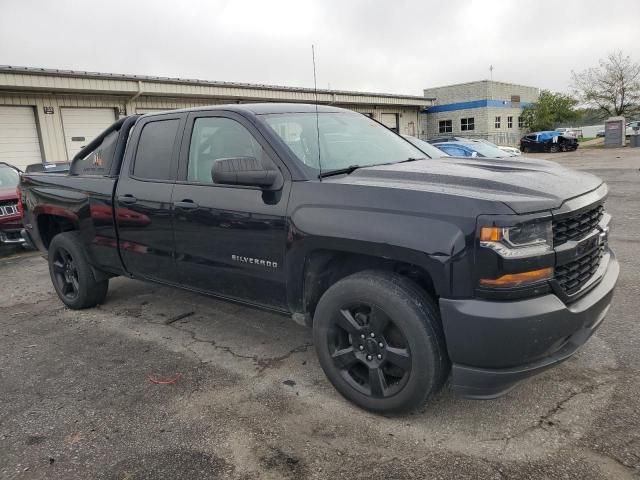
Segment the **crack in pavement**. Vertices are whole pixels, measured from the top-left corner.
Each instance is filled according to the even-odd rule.
[[[301,353],[307,351],[313,344],[307,342],[292,349],[283,355],[271,357],[260,357],[257,355],[247,355],[236,352],[229,346],[223,345],[219,345],[215,340],[199,338],[193,330],[186,328],[182,328],[178,325],[172,323],[166,326],[182,332],[186,332],[190,335],[192,342],[182,345],[200,359],[200,355],[190,347],[197,343],[205,343],[211,345],[214,349],[223,351],[232,355],[232,357],[250,360],[256,365],[259,374],[269,368],[274,368],[295,353]]]
[[[569,435],[571,431],[562,428],[556,423],[551,420],[558,412],[564,408],[564,405],[579,395],[594,393],[597,389],[606,384],[604,383],[589,384],[579,390],[570,392],[570,394],[560,400],[546,412],[538,418],[536,423],[527,427],[513,435],[489,438],[483,441],[498,441],[505,442],[502,448],[502,453],[506,450],[512,440],[523,436],[530,432],[539,429],[547,431],[549,427],[553,427]]]

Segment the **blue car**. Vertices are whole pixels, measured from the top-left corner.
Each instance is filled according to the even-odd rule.
[[[499,158],[513,157],[514,155],[484,142],[476,140],[469,139],[467,140],[461,140],[435,143],[434,146],[451,156],[460,157],[476,157]]]

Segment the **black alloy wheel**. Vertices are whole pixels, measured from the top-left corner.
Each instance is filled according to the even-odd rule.
[[[77,267],[71,254],[65,248],[59,247],[55,252],[53,256],[53,278],[58,292],[70,301],[77,299],[80,289]]]
[[[363,303],[352,305],[345,305],[327,332],[328,336],[327,340],[333,362],[349,385],[365,394],[374,398],[383,398],[392,396],[402,389],[408,378],[411,370],[411,353],[404,335],[382,309],[372,305]]]
[[[93,307],[103,302],[108,292],[109,276],[92,267],[88,259],[85,246],[78,231],[70,231],[58,234],[51,240],[48,250],[48,260],[50,276],[54,287],[61,301],[68,307],[72,309],[80,309]]]
[[[424,404],[433,393],[440,389],[449,371],[449,362],[437,306],[431,297],[410,279],[393,272],[370,270],[352,274],[334,283],[320,298],[313,317],[313,335],[315,348],[321,365],[328,378],[339,393],[362,408],[377,412],[396,412],[412,410]]]

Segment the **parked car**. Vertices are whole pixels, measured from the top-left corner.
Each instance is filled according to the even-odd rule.
[[[441,136],[433,138],[428,140],[428,143],[433,144],[449,142],[456,141],[465,141],[469,138],[450,135],[446,136]]]
[[[436,143],[437,148],[454,157],[475,157],[498,158],[509,158],[515,156],[496,147],[479,140],[465,140],[463,141],[457,141]]]
[[[429,143],[418,138],[411,136],[407,135],[403,135],[404,138],[430,157],[431,158],[440,158],[448,156],[445,152],[435,147]]]
[[[17,187],[19,183],[21,170],[5,162],[0,162],[0,244],[20,244],[24,242],[20,232],[23,228],[17,192]]]
[[[582,131],[583,130],[570,127],[559,127],[561,128],[556,128],[555,131],[560,133],[563,135],[571,137],[579,138],[583,137]]]
[[[456,142],[482,142],[495,148],[497,148],[514,156],[522,155],[519,149],[515,147],[505,146],[500,146],[485,139],[461,137],[455,136],[441,136],[429,140],[428,142],[434,145],[441,143]]]
[[[476,139],[495,148],[502,150],[507,153],[511,154],[513,156],[520,156],[521,152],[518,148],[514,147],[498,145],[494,143],[484,139]]]
[[[598,130],[596,134],[596,137],[605,137],[605,131],[603,128],[602,130]]]
[[[520,156],[521,152],[519,148],[515,147],[505,146],[496,146],[501,150],[502,150],[507,153],[511,154],[513,156]]]
[[[535,132],[525,135],[521,140],[520,145],[520,149],[523,153],[538,152],[549,152],[553,153],[563,151],[575,151],[578,147],[578,140],[574,137],[566,136],[559,132],[553,131],[544,131],[540,132]]]
[[[625,135],[628,137],[632,135],[636,135],[640,134],[640,121],[631,121],[633,122],[628,122],[626,125]]]
[[[106,301],[110,278],[119,275],[173,286],[279,312],[311,327],[319,362],[331,383],[343,396],[362,407],[379,413],[418,408],[451,377],[451,388],[470,398],[493,398],[511,389],[517,382],[566,360],[579,349],[602,323],[610,304],[620,268],[607,242],[611,216],[603,209],[609,188],[596,176],[539,159],[431,158],[389,129],[354,112],[329,106],[290,104],[243,104],[217,106],[127,117],[116,122],[75,156],[69,174],[24,173],[19,190],[25,211],[25,235],[47,256],[53,286],[61,301],[71,309],[89,308]],[[97,204],[115,212],[108,216]],[[124,207],[126,215],[114,214]]]

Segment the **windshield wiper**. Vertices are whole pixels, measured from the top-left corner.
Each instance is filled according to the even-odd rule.
[[[404,160],[397,162],[392,162],[380,164],[364,165],[366,166],[356,165],[352,165],[345,168],[326,171],[319,174],[319,178],[323,178],[336,175],[345,174],[350,174],[354,171],[360,168],[367,167],[386,166],[415,161],[424,160],[428,157],[424,157],[416,158],[411,157]]]
[[[362,166],[358,165],[351,165],[351,166],[344,168],[326,171],[319,174],[319,178],[323,178],[336,175],[345,174],[349,174]]]
[[[416,161],[422,160],[426,160],[428,158],[426,157],[420,157],[418,158],[410,157],[406,159],[399,162],[394,162],[397,163],[404,163]]]

